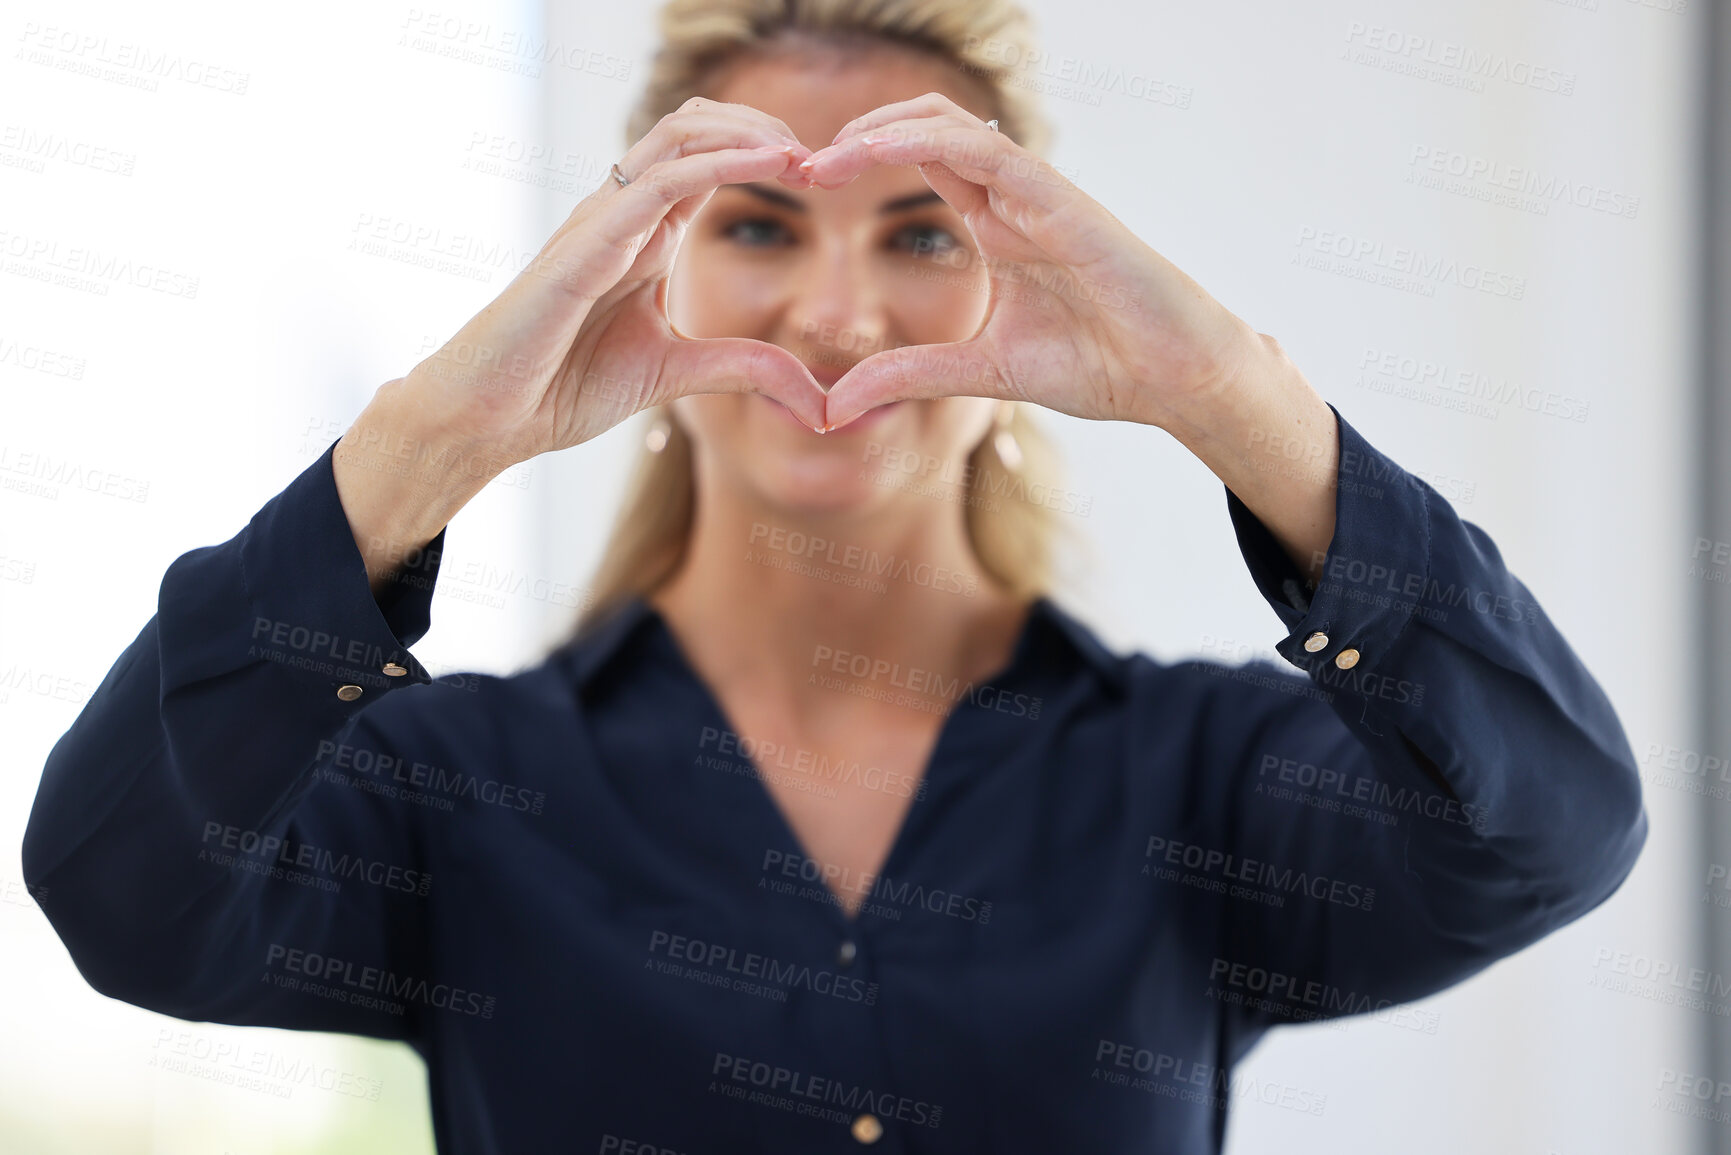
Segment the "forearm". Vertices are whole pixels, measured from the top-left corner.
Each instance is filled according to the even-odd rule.
[[[1491,854],[1481,862],[1423,868],[1415,851],[1411,869],[1463,877],[1474,869],[1523,879],[1532,893],[1549,894],[1554,910],[1603,897],[1630,865],[1645,830],[1635,758],[1608,697],[1531,592],[1507,567],[1489,535],[1459,515],[1439,493],[1398,466],[1341,417],[1336,420],[1344,471],[1327,565],[1314,589],[1295,597],[1286,549],[1243,501],[1229,502],[1230,516],[1254,581],[1286,629],[1275,652],[1299,668],[1378,767],[1376,778],[1398,784],[1428,779],[1439,793],[1472,810],[1471,828]],[[1329,754],[1298,734],[1257,753],[1309,762],[1368,781],[1369,772],[1345,773],[1346,754]]]
[[[506,467],[436,425],[419,404],[407,379],[399,379],[384,384],[333,449],[332,468],[338,495],[366,568],[370,588],[377,597],[386,590],[405,559],[431,542],[465,504]]]
[[[1241,720],[1245,740],[1207,780],[1217,785],[1218,841],[1229,853],[1376,890],[1374,907],[1230,904],[1236,931],[1227,935],[1226,957],[1371,998],[1400,1002],[1440,990],[1588,912],[1609,897],[1630,873],[1649,832],[1636,761],[1610,700],[1530,591],[1506,566],[1493,541],[1432,488],[1380,453],[1341,415],[1336,422],[1343,478],[1326,569],[1314,589],[1296,597],[1284,547],[1245,502],[1229,501],[1230,515],[1253,580],[1286,629],[1275,651],[1309,676],[1286,693],[1245,685],[1246,703],[1222,711]]]
[[[368,592],[353,555],[329,460],[322,454],[227,542],[186,551],[169,566],[158,585],[157,612],[108,673],[46,760],[21,847],[24,878],[85,976],[100,991],[165,1013],[204,1018],[267,1010],[274,1025],[372,1031],[345,1008],[293,997],[259,981],[266,942],[317,944],[345,958],[383,953],[369,939],[410,942],[398,922],[380,913],[377,888],[313,889],[259,872],[275,862],[269,838],[343,854],[365,850],[386,862],[410,864],[416,851],[401,804],[333,785],[319,792],[320,767],[346,763],[348,751],[386,749],[360,714],[386,695],[433,680],[408,649],[429,627],[438,549],[419,559],[395,596],[382,602]]]
[[[1159,424],[1210,468],[1279,541],[1302,573],[1315,582],[1334,534],[1340,442],[1334,413],[1272,338],[1247,331],[1239,367],[1215,389],[1198,393],[1179,409],[1166,411]]]

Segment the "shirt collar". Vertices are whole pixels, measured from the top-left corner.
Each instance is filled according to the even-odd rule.
[[[1067,655],[1097,672],[1108,687],[1121,692],[1126,684],[1125,659],[1110,651],[1091,629],[1043,593],[1034,599],[1026,629],[1012,658],[1012,668],[1019,669],[1027,662],[1037,660],[1043,663],[1050,654]],[[641,595],[630,595],[584,633],[561,646],[555,654],[565,662],[576,691],[583,692],[592,678],[660,619],[659,613]]]

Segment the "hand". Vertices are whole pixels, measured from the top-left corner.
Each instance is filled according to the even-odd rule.
[[[1165,425],[1190,406],[1225,387],[1257,345],[1256,333],[1055,169],[941,94],[886,105],[849,123],[799,168],[816,187],[840,188],[873,164],[915,164],[930,187],[963,217],[989,274],[991,297],[983,327],[967,340],[939,345],[916,345],[881,351],[856,364],[829,390],[826,414],[830,429],[844,424],[870,408],[900,399],[969,394],[1025,400],[1078,417]]]
[[[450,438],[503,467],[588,440],[637,412],[689,393],[759,392],[780,402],[815,429],[825,420],[825,393],[793,352],[749,338],[690,339],[674,331],[665,313],[665,282],[685,230],[720,185],[778,178],[792,188],[807,187],[793,166],[810,154],[783,121],[745,105],[694,99],[658,122],[618,163],[631,182],[622,188],[610,177],[578,205],[527,267],[440,350],[415,367],[401,383],[426,420]]]

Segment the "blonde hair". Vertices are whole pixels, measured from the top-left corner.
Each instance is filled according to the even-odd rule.
[[[669,0],[659,12],[660,42],[645,89],[625,126],[627,148],[688,100],[716,90],[731,66],[780,51],[809,49],[811,42],[848,53],[889,44],[935,56],[981,84],[989,92],[1000,131],[1036,155],[1044,150],[1051,134],[1030,90],[1013,83],[1013,62],[1025,60],[1034,46],[1031,19],[1011,0]],[[696,507],[691,441],[660,405],[648,412],[642,424],[663,421],[667,440],[659,452],[641,449],[569,642],[582,636],[633,596],[652,592],[679,570],[692,528]],[[1026,402],[1010,402],[1009,429],[1024,457],[1013,472],[1003,464],[990,434],[970,454],[963,502],[969,540],[985,572],[1015,597],[1025,598],[1049,591],[1059,519],[1047,501],[1028,496],[1057,492],[1057,457],[1053,446],[1028,415]]]

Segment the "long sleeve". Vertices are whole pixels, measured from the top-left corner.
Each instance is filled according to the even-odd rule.
[[[373,708],[401,688],[433,681],[407,648],[426,632],[443,531],[378,599],[371,590],[331,473],[336,443],[262,508],[234,538],[178,556],[161,580],[157,612],[118,659],[47,759],[22,844],[25,879],[83,976],[101,993],[181,1018],[350,1032],[388,1038],[414,1038],[415,1010],[384,1010],[310,987],[309,959],[355,961],[397,975],[425,974],[425,845],[413,806],[324,780],[327,771],[361,751],[386,751],[394,742]]]
[[[1256,676],[1221,680],[1211,758],[1214,825],[1199,859],[1227,886],[1219,951],[1209,967],[1209,993],[1229,1006],[1245,1047],[1268,1025],[1379,1009],[1427,995],[1466,978],[1592,910],[1622,885],[1645,842],[1648,827],[1632,751],[1610,702],[1528,589],[1508,571],[1491,539],[1430,487],[1375,450],[1336,412],[1341,441],[1337,522],[1319,582],[1310,590],[1268,530],[1228,491],[1228,508],[1251,575],[1287,630],[1275,650],[1308,674],[1304,679],[1259,662]]]

